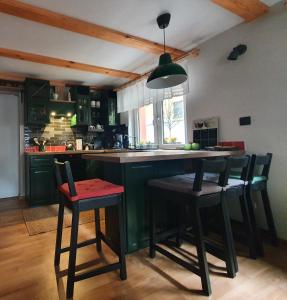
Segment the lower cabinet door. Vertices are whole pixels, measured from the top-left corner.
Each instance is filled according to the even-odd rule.
[[[149,179],[154,178],[155,170],[153,163],[147,162],[148,163],[131,164],[126,166],[125,169],[126,190],[125,191],[126,203],[127,225],[127,242],[128,252],[132,252],[146,247],[148,246],[149,235],[148,226],[148,213],[146,189],[146,184]]]
[[[49,166],[44,167],[32,168],[30,170],[30,190],[29,205],[36,205],[47,204],[56,202],[56,190],[54,178],[54,174],[53,167]]]

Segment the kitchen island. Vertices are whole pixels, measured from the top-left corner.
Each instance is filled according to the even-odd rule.
[[[146,182],[152,178],[157,178],[183,174],[188,170],[192,169],[198,159],[203,158],[227,157],[233,155],[239,155],[243,153],[242,151],[195,151],[173,150],[155,150],[153,151],[114,153],[83,154],[81,158],[85,159],[100,162],[102,170],[102,179],[118,184],[124,185],[125,190],[123,202],[126,224],[127,252],[130,253],[147,246],[149,237],[148,230],[148,218],[147,197]],[[169,203],[163,199],[158,199],[158,218],[163,227],[172,227],[175,219],[173,204]],[[116,208],[106,208],[106,232],[108,237],[116,244],[118,237],[117,228],[117,213]]]

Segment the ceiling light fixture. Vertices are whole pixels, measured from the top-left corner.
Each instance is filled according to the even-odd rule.
[[[167,28],[169,24],[171,15],[169,13],[165,13],[157,17],[157,23],[160,29],[163,29],[164,41],[164,53],[160,56],[159,61],[159,65],[154,69],[150,75],[147,80],[147,87],[151,89],[161,89],[168,88],[179,85],[187,80],[187,74],[183,67],[177,64],[172,62],[171,54],[165,52],[165,28]]]

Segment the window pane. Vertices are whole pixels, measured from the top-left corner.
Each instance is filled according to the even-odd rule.
[[[153,104],[151,104],[140,108],[139,111],[139,123],[140,139],[140,143],[145,144],[150,143],[154,143],[154,126],[153,121],[154,117],[153,112]]]
[[[184,104],[183,97],[176,97],[164,100],[162,105],[163,115],[163,144],[181,144],[185,143],[185,131],[184,108]]]

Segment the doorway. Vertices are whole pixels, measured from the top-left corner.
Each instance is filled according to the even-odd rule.
[[[0,93],[0,198],[6,198],[15,197],[19,196],[20,190],[20,174],[19,161],[20,157],[19,152],[19,134],[20,130],[19,111],[19,97],[15,95],[9,94]]]

